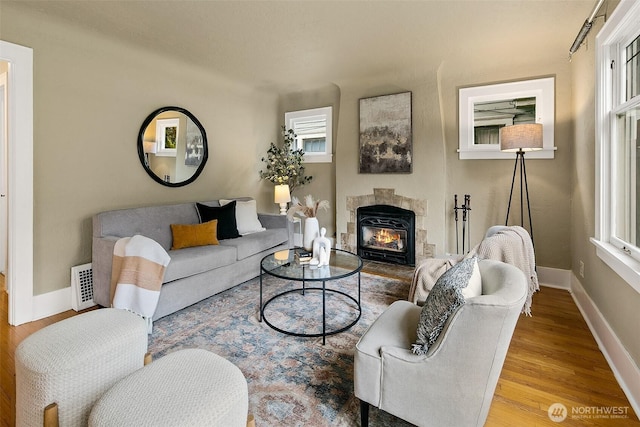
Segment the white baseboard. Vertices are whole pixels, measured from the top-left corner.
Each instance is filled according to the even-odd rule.
[[[71,303],[72,299],[71,290],[71,286],[65,288],[47,293],[33,296],[33,321],[37,320],[57,314],[71,309]]]
[[[571,284],[571,271],[567,270],[547,267],[542,267],[538,266],[536,270],[537,271],[538,281],[541,286],[570,290]]]
[[[620,341],[602,314],[589,296],[576,276],[571,273],[571,293],[574,300],[613,372],[617,380],[628,399],[636,414],[640,414],[640,370]]]

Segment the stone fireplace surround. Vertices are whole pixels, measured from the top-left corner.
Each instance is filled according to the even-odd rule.
[[[346,201],[347,216],[348,220],[346,233],[341,233],[340,238],[341,248],[350,252],[357,253],[357,210],[359,207],[380,204],[393,206],[411,210],[415,213],[415,258],[416,266],[421,260],[434,257],[435,245],[427,243],[427,231],[425,227],[427,212],[427,201],[423,199],[415,199],[395,194],[395,189],[390,189],[374,188],[373,194],[362,195],[358,196],[347,196]]]

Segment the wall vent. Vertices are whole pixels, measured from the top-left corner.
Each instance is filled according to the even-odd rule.
[[[71,267],[72,291],[72,307],[76,312],[96,305],[93,301],[93,284],[92,263]]]

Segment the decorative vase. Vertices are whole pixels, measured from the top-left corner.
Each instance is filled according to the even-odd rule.
[[[313,242],[315,238],[319,236],[319,225],[318,221],[316,217],[307,217],[305,220],[303,238],[303,247],[308,251],[312,251],[313,247]]]

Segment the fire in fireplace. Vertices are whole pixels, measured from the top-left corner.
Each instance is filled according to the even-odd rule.
[[[404,230],[398,231],[389,228],[369,227],[363,227],[363,245],[368,248],[379,248],[394,251],[401,252],[404,250],[406,239],[406,233]]]
[[[413,211],[387,205],[375,205],[357,208],[358,240],[358,255],[365,259],[411,265],[415,265],[415,215]]]

